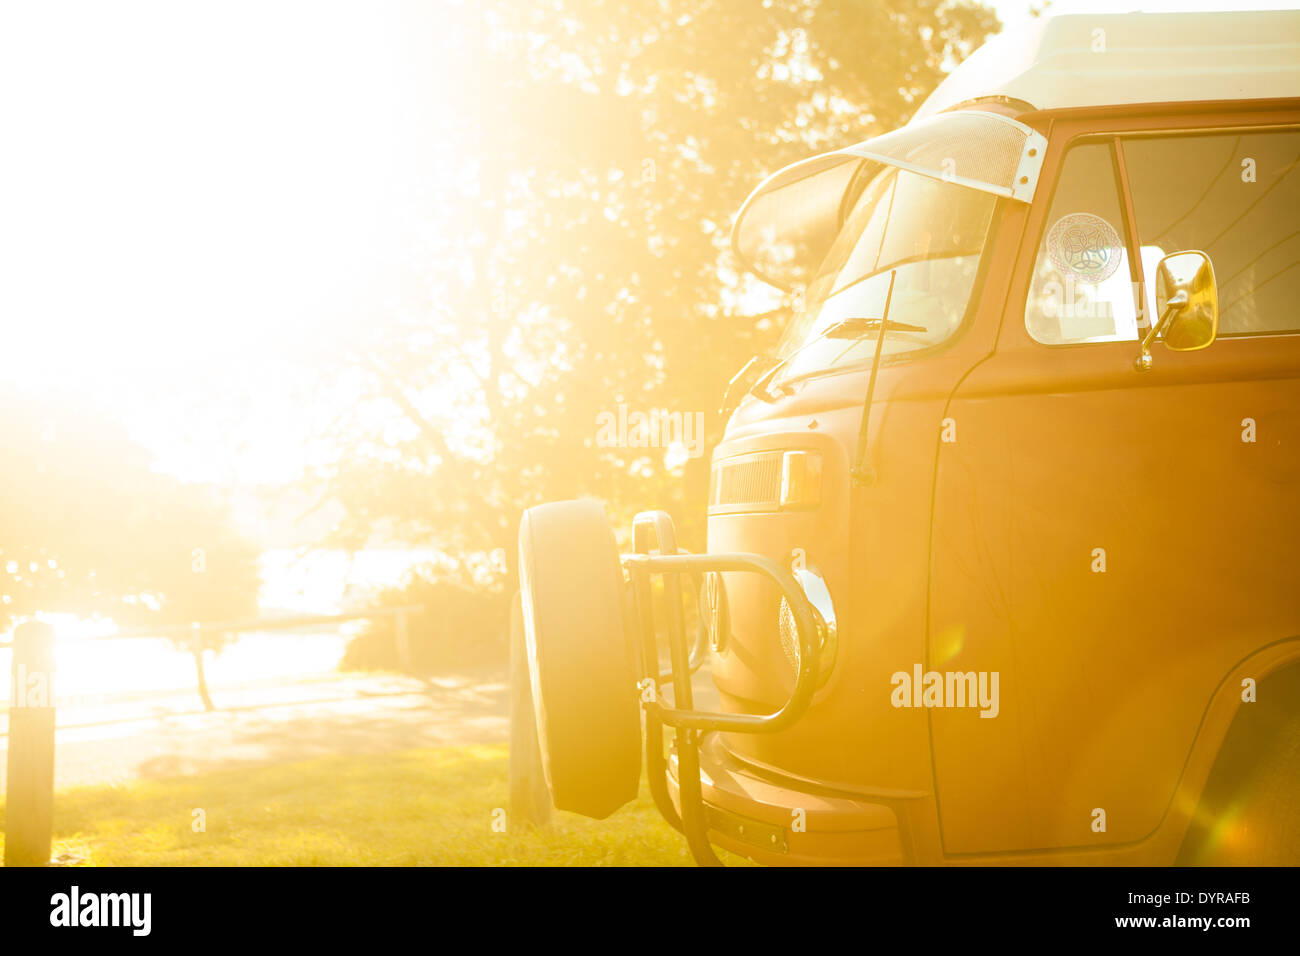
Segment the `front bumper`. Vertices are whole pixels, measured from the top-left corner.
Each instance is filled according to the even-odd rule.
[[[784,781],[742,763],[728,753],[718,733],[705,735],[699,747],[699,775],[708,842],[765,865],[833,865],[876,866],[901,865],[906,861],[901,828],[895,811],[885,804],[839,795],[810,793],[795,781]],[[668,789],[675,809],[681,813],[680,763],[675,753],[668,760]]]
[[[825,627],[823,617],[790,572],[763,556],[746,554],[683,555],[677,548],[671,519],[661,511],[638,514],[634,522],[635,554],[623,558],[631,583],[630,624],[639,658],[646,743],[646,765],[650,791],[667,822],[682,831],[698,864],[719,865],[712,843],[765,863],[884,864],[904,862],[899,823],[893,809],[886,804],[831,793],[824,788],[758,771],[726,753],[720,733],[772,733],[788,728],[802,717],[811,702],[818,674],[820,629]],[[714,713],[694,710],[690,675],[702,661],[703,645],[689,649],[681,607],[680,576],[718,570],[762,573],[779,586],[793,616],[799,652],[795,685],[786,703],[770,714]],[[650,583],[653,574],[663,575],[671,668],[661,673]],[[671,756],[664,757],[665,727],[674,728]],[[662,703],[660,691],[665,684],[672,687],[673,707]]]

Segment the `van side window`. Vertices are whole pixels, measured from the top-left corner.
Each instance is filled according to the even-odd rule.
[[[1215,274],[1220,304],[1219,336],[1300,331],[1300,310],[1295,306],[1300,257],[1300,130],[1276,130],[1125,139],[1123,148],[1144,262],[1174,252],[1197,249],[1209,254]],[[1146,268],[1147,304],[1152,309],[1154,269]]]
[[[1040,243],[1025,309],[1026,330],[1037,342],[1054,345],[1137,340],[1138,316],[1124,235],[1120,198],[1110,144],[1090,143],[1072,147],[1066,154]]]

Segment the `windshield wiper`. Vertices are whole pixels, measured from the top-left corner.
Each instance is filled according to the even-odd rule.
[[[881,359],[884,334],[891,326],[904,324],[892,322],[888,319],[897,270],[891,270],[882,317],[878,321],[878,330],[872,364],[860,424],[860,428],[851,476],[855,484],[860,486],[874,483],[877,477],[876,471],[869,461],[869,422],[878,372]]]
[[[775,359],[767,355],[754,355],[745,364],[729,381],[720,406],[718,410],[720,415],[725,419],[739,403],[739,399],[734,397],[757,366],[765,370],[769,363],[775,362]]]
[[[822,333],[823,337],[838,339],[853,339],[862,337],[873,331],[917,332],[924,333],[930,330],[925,327],[896,321],[885,318],[864,318],[856,317],[842,320],[834,324]]]
[[[831,324],[771,368],[751,387],[749,393],[770,404],[776,400],[770,389],[773,380],[797,355],[814,344],[825,339],[859,339],[874,331],[881,333],[888,332],[915,332],[924,333],[930,331],[925,327],[892,320],[885,318],[850,317]],[[890,293],[892,294],[893,273],[891,273]],[[886,315],[889,303],[887,297]]]

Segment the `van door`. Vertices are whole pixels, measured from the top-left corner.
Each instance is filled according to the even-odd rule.
[[[929,711],[944,851],[962,853],[1105,846],[1141,840],[1155,831],[1170,805],[1208,700],[1232,666],[1266,643],[1300,633],[1300,392],[1300,231],[1300,134],[1295,127],[1218,128],[1232,119],[1183,116],[1148,136],[1139,118],[1115,123],[1107,136],[1085,137],[1086,127],[1058,125],[1045,166],[1060,173],[1040,186],[994,354],[964,380],[951,397],[935,483],[927,669],[942,672],[999,672],[997,716],[952,706]],[[1156,345],[1152,371],[1136,371],[1137,339],[1151,315],[1154,265],[1163,254],[1201,248],[1214,262],[1221,304],[1220,338],[1204,351],[1176,353]]]

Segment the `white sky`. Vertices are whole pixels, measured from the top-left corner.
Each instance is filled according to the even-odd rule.
[[[48,373],[108,353],[126,370],[147,372],[161,353],[173,358],[177,339],[199,327],[215,334],[196,339],[202,350],[240,348],[259,319],[311,310],[335,299],[362,269],[387,225],[382,218],[404,149],[389,106],[397,85],[385,70],[386,23],[374,16],[328,17],[291,15],[285,5],[267,4],[268,14],[221,5],[200,16],[191,4],[89,4],[50,7],[37,3],[6,7],[0,38],[1,119],[10,147],[3,152],[4,217],[23,226],[4,229],[2,253],[6,298],[19,296],[16,328],[6,329],[9,348],[27,351],[27,374]],[[346,68],[348,57],[366,61],[365,73]]]
[[[0,384],[58,389],[124,416],[135,434],[158,454],[161,468],[186,477],[247,483],[292,479],[305,463],[329,454],[308,437],[333,411],[281,380],[273,358],[385,308],[393,283],[409,277],[419,229],[436,220],[437,148],[428,119],[455,94],[456,78],[435,55],[438,4],[414,0],[178,3],[167,0],[0,3],[0,319]],[[1058,0],[1049,12],[1222,8],[1222,3],[1148,3]],[[242,375],[272,382],[254,408],[234,408],[226,383]],[[1008,25],[1028,13],[1029,0],[1000,0],[994,5]],[[197,418],[170,399],[197,390],[210,398]]]
[[[125,416],[138,436],[160,454],[162,468],[196,478],[262,480],[292,477],[303,463],[311,416],[291,388],[269,387],[256,409],[231,409],[228,382],[241,376],[276,376],[275,358],[381,308],[427,203],[426,126],[444,90],[429,56],[412,55],[411,32],[426,27],[400,3],[236,2],[4,3],[0,8],[0,212],[1,383],[61,390]],[[195,389],[212,399],[196,422],[169,405],[169,396]],[[234,474],[230,441],[245,447]]]

